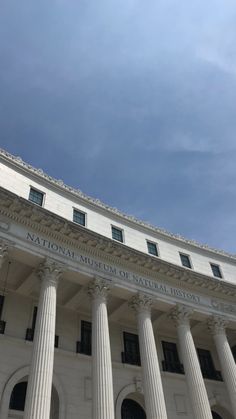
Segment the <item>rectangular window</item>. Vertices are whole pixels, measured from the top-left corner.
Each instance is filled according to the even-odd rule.
[[[38,191],[35,189],[31,187],[30,190],[29,197],[29,201],[30,201],[40,206],[44,205],[43,204],[43,200],[44,194],[42,192]]]
[[[222,377],[220,371],[216,371],[214,365],[211,354],[209,350],[201,349],[198,348],[197,351],[198,356],[201,369],[203,377],[209,379],[217,380],[218,381],[222,381]]]
[[[231,348],[233,356],[236,363],[236,345],[235,345]]]
[[[139,344],[138,335],[126,332],[123,332],[124,346],[124,352],[122,352],[122,362],[134,365],[141,365],[140,359],[140,355]]]
[[[0,321],[2,317],[2,314],[4,302],[5,297],[2,295],[0,295]]]
[[[183,365],[180,363],[176,344],[171,342],[162,341],[162,345],[164,357],[164,361],[162,362],[163,370],[165,371],[183,374],[184,372]]]
[[[88,355],[91,355],[92,351],[92,345],[91,347],[92,337],[92,323],[87,321],[82,320],[81,323],[81,338],[80,342],[77,342],[77,352],[80,353]]]
[[[85,220],[86,214],[78,210],[74,209],[73,212],[73,222],[74,222],[83,226],[85,226]]]
[[[0,295],[0,334],[4,334],[5,330],[6,322],[2,320],[2,316],[4,301],[5,297],[2,295]]]
[[[220,269],[219,265],[214,264],[210,263],[213,275],[218,278],[222,278],[221,270]]]
[[[147,241],[148,253],[155,256],[158,256],[157,245],[155,243]]]
[[[116,240],[120,242],[123,242],[123,231],[120,229],[116,227],[112,226],[112,237],[115,241]]]
[[[26,336],[25,339],[29,341],[33,341],[35,328],[36,324],[37,314],[37,307],[35,306],[33,311],[32,324],[31,328],[27,328],[26,332]]]
[[[180,253],[180,256],[181,262],[183,266],[191,269],[192,268],[190,260],[190,257],[188,255]]]

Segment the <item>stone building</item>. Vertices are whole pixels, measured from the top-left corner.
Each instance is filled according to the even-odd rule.
[[[0,154],[0,394],[0,418],[49,419],[195,419],[236,419],[236,303],[236,257],[168,233],[124,214],[54,179],[2,150]]]

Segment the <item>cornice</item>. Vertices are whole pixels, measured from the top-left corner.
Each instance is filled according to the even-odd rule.
[[[66,244],[87,252],[92,256],[120,265],[122,260],[122,265],[128,267],[134,271],[138,271],[142,274],[147,275],[155,279],[159,275],[165,275],[167,280],[173,284],[172,281],[179,284],[185,283],[199,291],[200,289],[207,290],[212,293],[220,293],[230,297],[236,297],[236,286],[202,274],[184,268],[158,258],[154,258],[139,251],[105,237],[86,228],[68,221],[63,218],[48,211],[4,189],[0,188],[0,215],[28,227],[37,232],[45,235]]]
[[[97,209],[101,209],[135,225],[143,228],[151,232],[157,233],[162,236],[171,240],[175,240],[185,245],[189,245],[201,250],[207,251],[216,255],[226,257],[236,263],[236,255],[218,249],[212,248],[206,244],[201,244],[194,240],[187,239],[179,234],[174,234],[164,229],[152,225],[147,222],[142,221],[131,215],[128,215],[119,210],[104,203],[98,199],[93,198],[87,195],[80,190],[67,185],[63,180],[54,178],[46,174],[42,169],[38,169],[25,162],[20,158],[13,155],[2,149],[0,149],[0,156],[3,160],[7,161],[20,168],[46,181],[52,185],[55,186],[63,191],[79,198],[87,204],[92,205]]]

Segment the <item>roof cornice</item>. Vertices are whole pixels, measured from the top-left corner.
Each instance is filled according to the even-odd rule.
[[[183,245],[188,245],[200,250],[204,250],[210,253],[214,256],[220,256],[228,259],[235,263],[236,261],[236,255],[218,249],[212,248],[206,244],[201,244],[196,241],[187,239],[180,235],[172,233],[164,229],[152,225],[147,222],[142,221],[131,215],[127,215],[116,208],[110,206],[97,199],[91,197],[85,194],[80,190],[67,185],[60,179],[56,179],[45,173],[42,169],[38,169],[23,161],[21,157],[17,157],[2,149],[0,149],[0,158],[37,177],[47,182],[53,186],[58,188],[62,191],[66,192],[90,205],[94,206],[96,209],[105,211],[133,224],[153,233],[157,233],[165,239],[174,240]]]
[[[66,220],[65,219],[14,194],[0,187],[0,215],[30,228],[64,243],[75,247],[79,246],[81,250],[89,251],[91,255],[102,258],[115,264],[122,264],[134,270],[138,270],[142,273],[157,278],[157,274],[165,275],[168,280],[177,282],[182,284],[185,283],[198,290],[202,289],[223,294],[232,297],[236,297],[236,286],[214,278],[184,268],[158,258],[152,257],[132,248],[114,241],[90,230]]]

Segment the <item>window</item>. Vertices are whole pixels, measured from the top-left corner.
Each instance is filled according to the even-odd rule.
[[[5,297],[2,295],[0,295],[0,320],[2,318],[2,314],[4,302]]]
[[[155,256],[158,256],[157,245],[155,243],[147,241],[148,253]]]
[[[37,316],[37,307],[35,306],[33,311],[32,324],[31,328],[27,328],[26,333],[26,337],[24,338],[28,341],[33,341],[35,328]]]
[[[26,395],[27,387],[27,382],[19,382],[21,383],[16,384],[13,389],[10,400],[10,403],[9,407],[11,410],[24,411]]]
[[[123,242],[123,231],[120,229],[113,226],[112,227],[112,237],[115,241],[116,240],[120,242]]]
[[[188,255],[180,253],[180,256],[181,262],[183,266],[191,269],[192,268],[190,260],[190,257]]]
[[[220,371],[216,371],[214,365],[211,354],[209,350],[201,349],[197,349],[198,356],[200,365],[202,372],[203,377],[209,379],[217,380],[218,381],[222,381],[222,377]]]
[[[81,354],[91,355],[92,351],[91,343],[92,339],[92,323],[87,321],[82,320],[81,323],[81,341],[79,342],[77,342],[77,353],[83,353]]]
[[[236,363],[236,345],[235,345],[231,348],[233,356]]]
[[[123,400],[121,408],[121,418],[124,419],[146,419],[146,415],[142,407],[135,401],[127,398]]]
[[[2,316],[4,301],[5,298],[4,295],[0,295],[0,334],[4,334],[5,330],[6,322],[2,320]]]
[[[166,371],[178,373],[183,374],[184,372],[183,365],[180,363],[176,344],[174,343],[162,341],[162,345],[164,357],[164,361],[162,361],[162,366],[164,371]]]
[[[210,263],[213,275],[218,278],[222,278],[221,270],[220,269],[219,265],[214,264]]]
[[[85,213],[82,212],[78,210],[74,209],[73,212],[73,222],[74,222],[81,225],[85,226],[85,215],[86,217]]]
[[[122,352],[122,362],[134,365],[141,365],[140,359],[140,355],[139,344],[138,335],[126,332],[123,332],[124,346],[124,352]]]
[[[44,194],[42,192],[35,190],[37,189],[31,188],[30,187],[29,200],[32,202],[40,206],[42,206],[43,202],[43,200]]]

